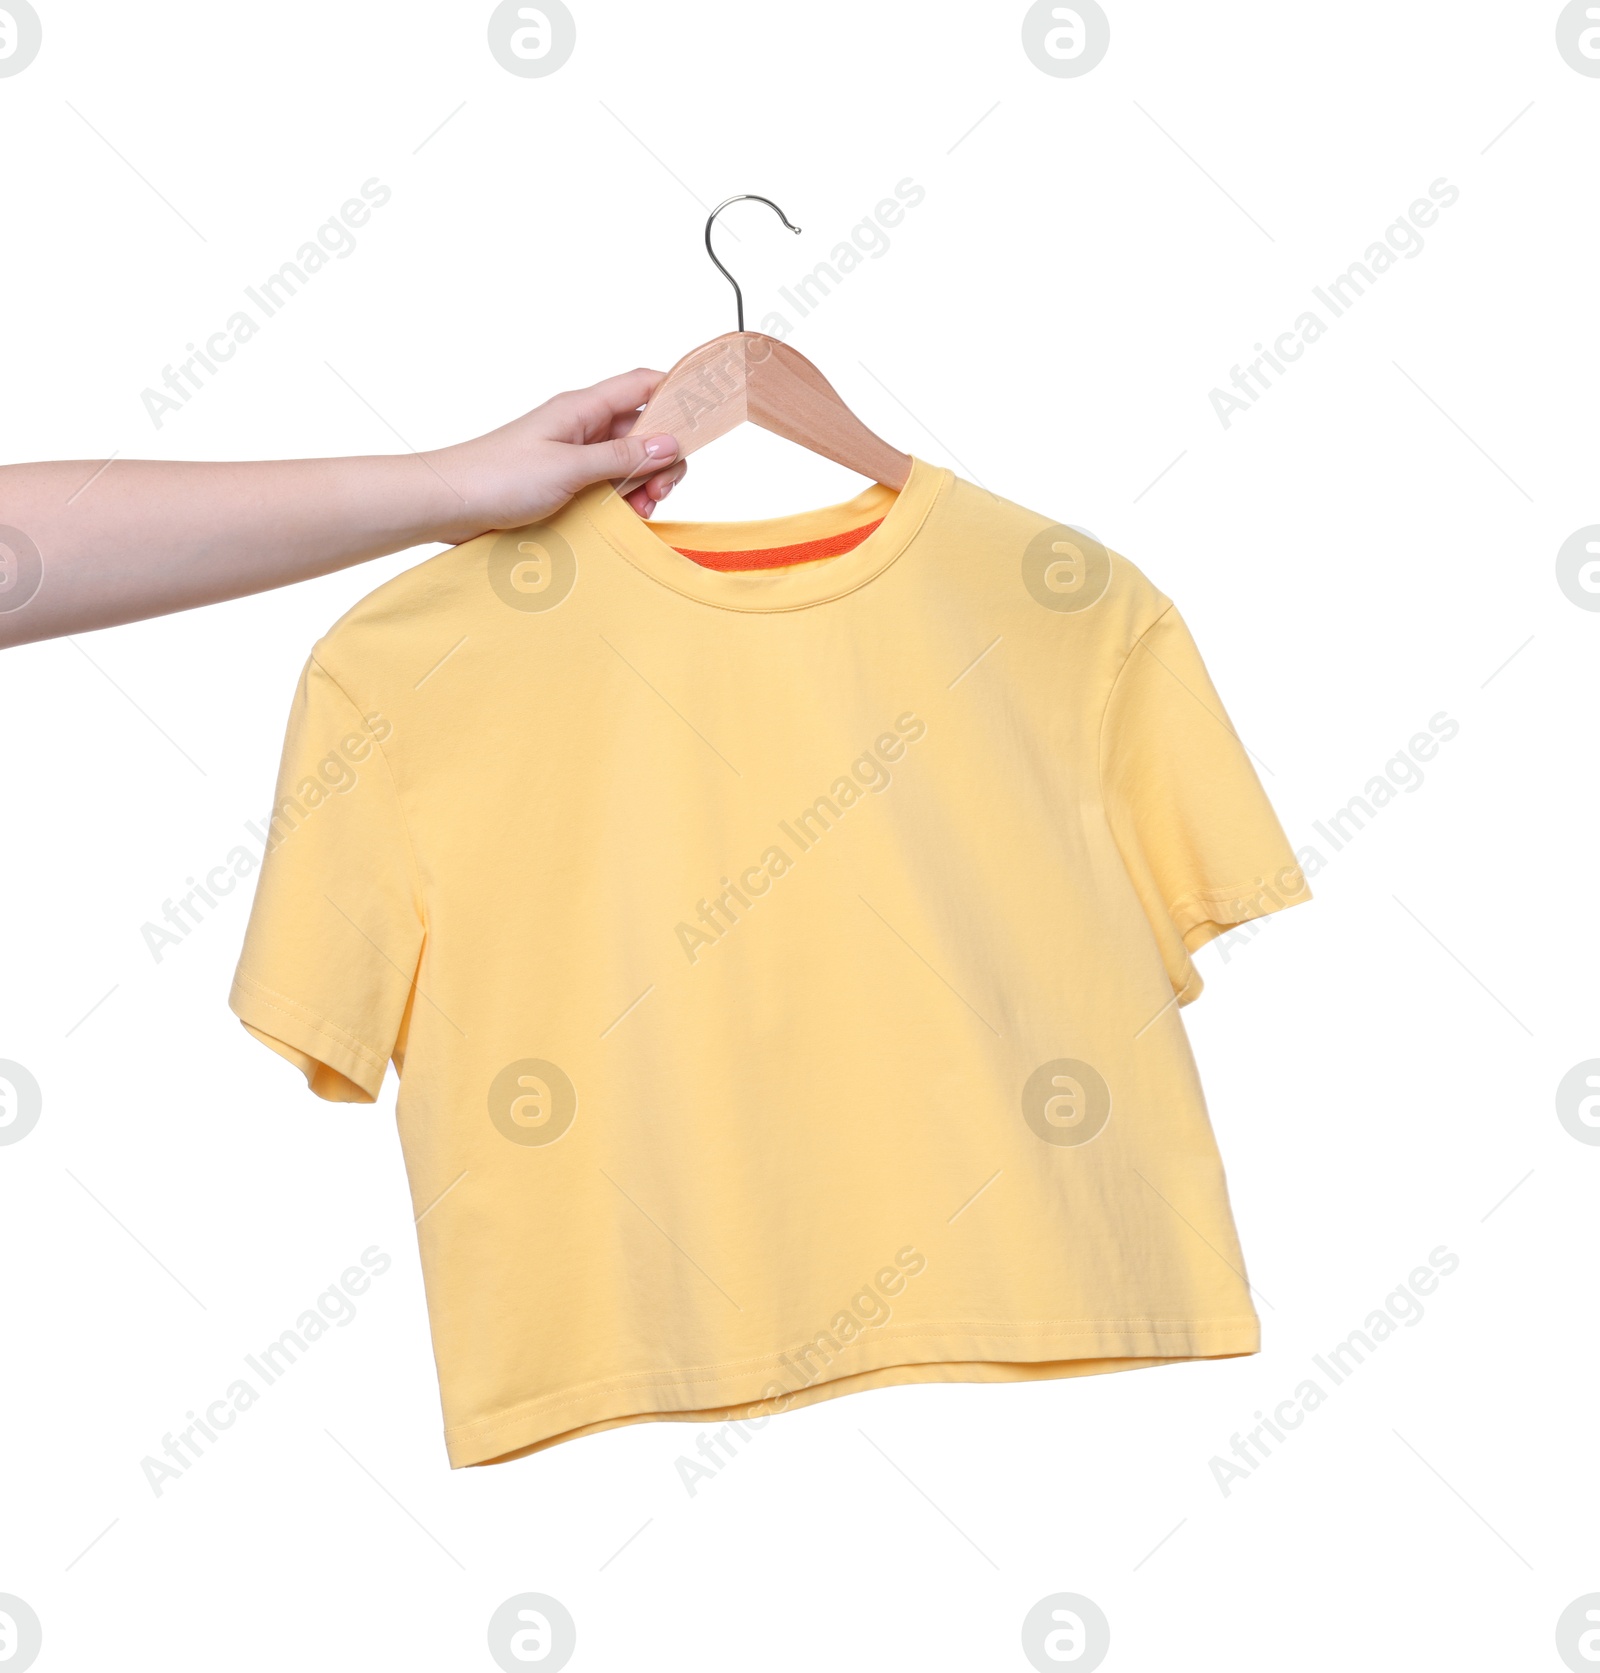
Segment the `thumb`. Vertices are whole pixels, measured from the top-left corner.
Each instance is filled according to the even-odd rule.
[[[672,435],[659,434],[648,437],[633,435],[568,448],[567,465],[571,488],[576,489],[600,481],[643,481],[675,460],[678,455],[678,444]]]

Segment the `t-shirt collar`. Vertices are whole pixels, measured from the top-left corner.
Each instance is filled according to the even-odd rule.
[[[627,561],[664,586],[703,603],[736,611],[784,611],[808,607],[842,597],[877,577],[906,550],[953,479],[951,472],[913,458],[911,474],[900,492],[876,484],[843,504],[770,519],[738,522],[649,522],[639,517],[609,483],[595,484],[578,495],[566,514],[583,519]],[[882,518],[880,525],[851,551],[781,569],[723,571],[705,567],[674,548],[720,551],[769,548],[812,541]]]

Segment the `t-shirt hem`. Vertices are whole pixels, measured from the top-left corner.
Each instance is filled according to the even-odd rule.
[[[270,1047],[288,1046],[292,1051],[279,1053],[303,1068],[294,1053],[313,1060],[313,1071],[306,1071],[308,1083],[314,1091],[319,1089],[314,1065],[320,1063],[337,1072],[362,1092],[368,1101],[375,1101],[386,1074],[387,1061],[344,1031],[295,1001],[268,988],[241,970],[237,972],[229,996],[229,1007],[238,1018]]]
[[[1188,1360],[1253,1355],[1260,1347],[1259,1320],[1249,1317],[1201,1321],[1102,1321],[1071,1325],[954,1324],[881,1328],[834,1353],[827,1363],[805,1376],[804,1347],[730,1364],[625,1374],[597,1381],[578,1389],[524,1402],[444,1430],[449,1462],[455,1468],[518,1457],[593,1432],[634,1422],[760,1419],[771,1413],[868,1388],[932,1381],[1028,1381],[1113,1371]]]
[[[1190,893],[1173,903],[1168,911],[1191,950],[1230,928],[1309,902],[1313,896],[1302,875],[1298,889],[1264,897],[1260,883],[1228,889]],[[1190,936],[1200,936],[1199,941],[1191,941]]]
[[[1170,905],[1167,912],[1179,932],[1186,953],[1191,955],[1216,938],[1238,926],[1308,902],[1314,897],[1299,868],[1292,868],[1299,877],[1299,888],[1293,892],[1264,894],[1259,881],[1239,888],[1210,891],[1192,891]],[[1187,960],[1183,983],[1175,992],[1179,1006],[1188,1006],[1204,992],[1204,981],[1191,959]]]

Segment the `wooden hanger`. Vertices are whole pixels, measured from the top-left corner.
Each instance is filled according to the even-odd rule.
[[[754,194],[739,194],[718,205],[706,220],[705,245],[711,261],[735,289],[738,329],[701,344],[674,365],[641,412],[633,431],[640,434],[669,434],[676,437],[684,457],[743,423],[753,423],[897,491],[905,486],[913,464],[910,456],[891,447],[860,421],[814,365],[794,349],[767,334],[745,331],[742,291],[712,248],[711,231],[717,215],[732,203],[747,199],[767,203],[791,232],[800,233],[773,201]]]

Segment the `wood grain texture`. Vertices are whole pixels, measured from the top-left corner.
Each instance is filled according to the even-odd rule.
[[[868,429],[849,409],[819,370],[796,350],[763,333],[733,332],[714,338],[689,353],[674,365],[640,414],[633,433],[674,435],[685,457],[747,421],[898,491],[910,476],[911,460]]]

